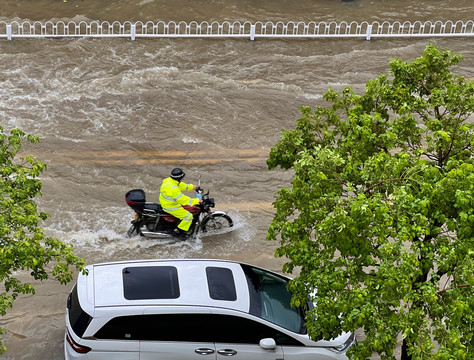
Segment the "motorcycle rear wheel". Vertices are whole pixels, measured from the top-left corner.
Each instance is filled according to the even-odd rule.
[[[233,227],[233,222],[231,218],[226,214],[211,214],[203,220],[201,224],[201,232],[215,232],[224,230]]]

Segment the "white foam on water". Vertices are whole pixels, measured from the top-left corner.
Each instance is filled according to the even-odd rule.
[[[202,141],[203,140],[192,137],[187,136],[183,137],[182,141],[184,142],[182,143],[187,143],[187,144],[191,143],[193,144],[202,143]]]
[[[98,231],[70,231],[66,232],[55,229],[46,229],[48,235],[59,239],[74,246],[74,252],[85,259],[89,263],[92,258],[94,262],[105,261],[114,261],[122,259],[135,259],[151,257],[155,258],[178,257],[187,257],[190,252],[198,252],[202,247],[202,243],[199,238],[188,241],[177,241],[173,239],[166,240],[149,238],[143,237],[138,235],[130,237],[127,236],[126,232],[118,233],[113,230],[104,228]]]
[[[176,76],[177,73],[179,73],[179,68],[172,66],[169,67],[165,66],[153,66],[149,67],[146,67],[142,69],[131,69],[126,71],[122,74],[122,78],[121,85],[125,85],[129,86],[134,85],[146,85],[147,82],[161,80],[159,81],[164,81],[165,77]],[[151,83],[150,85],[156,85]]]
[[[245,215],[235,212],[227,214],[233,219],[233,226],[217,231],[204,233],[199,232],[197,237],[181,241],[171,238],[166,239],[150,238],[137,235],[130,237],[126,233],[130,225],[130,213],[126,207],[110,207],[102,211],[103,214],[110,214],[105,217],[98,217],[90,216],[91,213],[100,213],[93,206],[88,213],[82,213],[80,209],[68,212],[61,212],[62,216],[54,215],[53,219],[48,219],[49,225],[44,229],[47,235],[61,240],[74,246],[75,252],[86,259],[94,259],[94,261],[110,261],[120,259],[134,259],[148,257],[164,258],[169,257],[188,257],[200,253],[206,243],[215,243],[231,252],[242,247],[243,243],[248,242],[254,237],[258,230],[248,225],[252,223]]]
[[[86,141],[87,140],[75,138],[62,136],[58,135],[60,136],[56,136],[57,139],[65,141],[69,141],[75,143],[82,143]]]
[[[317,100],[322,99],[322,94],[303,93],[302,95],[305,99],[312,100]]]

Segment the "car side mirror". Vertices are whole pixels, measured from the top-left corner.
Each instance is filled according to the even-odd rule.
[[[275,340],[272,338],[263,338],[265,339],[261,339],[259,343],[260,347],[264,349],[265,350],[276,350],[277,345],[276,344]]]

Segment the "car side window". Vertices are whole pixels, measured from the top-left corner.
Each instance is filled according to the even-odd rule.
[[[276,274],[254,267],[248,265],[242,264],[242,268],[246,276],[249,290],[250,300],[250,313],[260,318],[264,319],[284,328],[296,333],[303,334],[307,333],[305,325],[305,315],[304,308],[291,307],[291,292],[287,290],[288,284],[288,279]]]
[[[291,337],[273,328],[249,319],[236,316],[224,315],[214,315],[213,324],[216,331],[214,339],[215,342],[230,343],[259,344],[260,340],[264,338],[272,338],[276,341],[277,345],[284,345],[303,346],[303,344]]]
[[[302,345],[301,343],[273,328],[252,320],[235,316],[211,314],[153,314],[149,315],[139,315],[116,317],[103,326],[93,337],[100,339],[131,340],[164,341],[209,342],[237,343],[258,344],[262,338],[273,338],[278,345]]]
[[[208,326],[210,314],[151,314],[149,315],[142,315],[124,316],[113,318],[98,331],[94,336],[99,339],[134,340],[169,341],[208,342],[212,342],[212,337],[211,327]]]

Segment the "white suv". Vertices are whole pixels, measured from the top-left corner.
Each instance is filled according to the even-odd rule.
[[[350,332],[330,341],[313,341],[308,338],[304,324],[304,310],[292,308],[290,304],[291,295],[287,290],[288,278],[260,268],[241,263],[217,260],[188,260],[147,260],[105,263],[88,266],[88,275],[79,275],[78,280],[67,300],[65,346],[65,360],[79,359],[98,360],[133,360],[170,359],[183,360],[193,359],[214,360],[227,358],[253,360],[257,359],[288,360],[346,360],[346,351],[356,340]]]

